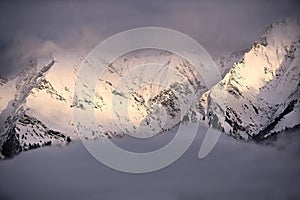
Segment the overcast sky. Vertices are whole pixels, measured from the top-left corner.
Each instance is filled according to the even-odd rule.
[[[69,0],[63,1],[39,1],[35,0],[19,1],[7,1],[0,1],[0,74],[10,76],[16,73],[29,58],[34,57],[56,55],[57,46],[66,52],[76,51],[86,54],[92,47],[113,34],[132,28],[147,26],[153,26],[169,28],[185,33],[199,42],[213,57],[218,56],[234,51],[245,49],[262,34],[268,25],[277,20],[287,17],[296,17],[300,7],[299,1],[285,0],[280,1],[264,0],[245,1],[231,0],[202,1],[190,0],[179,1],[145,0],[130,1],[126,0],[107,1],[73,1]]]

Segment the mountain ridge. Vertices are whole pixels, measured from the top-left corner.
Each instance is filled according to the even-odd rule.
[[[299,37],[300,24],[299,19],[286,19],[274,23],[268,27],[263,35],[244,55],[241,59],[235,62],[222,81],[221,81],[208,92],[205,105],[206,110],[202,110],[199,118],[203,117],[209,118],[205,123],[209,125],[216,118],[226,133],[238,139],[249,140],[261,140],[271,135],[299,124],[299,79],[300,35]]]
[[[189,90],[184,80],[170,82],[170,88],[162,88],[153,84],[144,86],[152,88],[149,92],[142,93],[145,89],[141,88],[128,96],[119,92],[116,80],[120,79],[131,65],[140,65],[153,59],[165,64],[165,66],[175,66],[189,82],[198,85],[203,94],[199,101],[189,110],[183,121],[200,121],[209,126],[220,129],[229,135],[241,140],[251,140],[260,141],[288,128],[299,126],[300,101],[299,103],[300,52],[299,19],[287,19],[276,22],[269,26],[263,35],[249,49],[235,52],[226,57],[221,57],[217,62],[223,78],[220,82],[208,91],[202,84],[204,80],[195,78],[189,63],[167,52],[152,52],[123,56],[110,66],[106,75],[103,79],[99,79],[94,102],[73,98],[74,83],[78,78],[78,67],[72,67],[66,70],[52,59],[49,63],[39,69],[37,61],[33,60],[23,72],[9,80],[0,78],[0,118],[1,122],[0,149],[3,158],[8,158],[26,150],[52,144],[65,145],[78,138],[76,127],[72,118],[74,109],[83,110],[89,107],[94,108],[100,122],[97,126],[97,130],[85,130],[91,133],[91,139],[102,138],[109,138],[126,134],[130,131],[137,132],[141,130],[162,132],[176,126],[180,121],[180,103],[185,102]],[[103,120],[105,115],[111,107],[109,103],[112,97],[103,95],[107,93],[117,96],[121,99],[130,101],[133,110],[129,112],[129,116],[109,115],[109,119],[117,117],[121,125],[121,129],[112,122]],[[153,80],[163,80],[167,72],[159,68]],[[137,71],[140,75],[150,73],[150,71]],[[142,82],[130,82],[134,85],[145,84]],[[145,129],[136,129],[137,125]],[[59,79],[58,74],[63,76]]]

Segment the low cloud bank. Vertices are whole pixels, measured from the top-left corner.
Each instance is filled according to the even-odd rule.
[[[181,158],[166,168],[152,173],[142,174],[127,174],[113,170],[103,165],[93,158],[79,141],[63,148],[57,147],[48,147],[26,152],[13,159],[0,162],[0,199],[76,199],[132,199],[161,199],[165,200],[172,199],[185,200],[208,199],[279,199],[296,199],[300,197],[300,192],[298,188],[300,181],[300,156],[300,140],[299,129],[287,134],[283,134],[271,145],[260,145],[252,143],[245,143],[237,141],[225,135],[221,137],[213,151],[201,161],[197,157],[198,153],[206,128],[200,128],[196,139],[193,144]],[[143,142],[131,138],[117,139],[116,143],[127,149],[140,152],[161,147],[173,137],[174,131],[156,136]]]

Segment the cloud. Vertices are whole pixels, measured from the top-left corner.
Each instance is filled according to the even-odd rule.
[[[58,52],[54,52],[59,48],[62,52],[78,51],[84,54],[99,42],[112,35],[128,29],[146,26],[156,26],[170,28],[184,33],[192,37],[202,44],[213,56],[219,56],[226,53],[246,48],[261,35],[269,24],[279,19],[298,15],[299,5],[298,1],[271,1],[267,0],[261,1],[239,1],[235,0],[221,1],[196,1],[192,0],[182,1],[150,1],[146,0],[134,1],[124,0],[106,1],[38,1],[33,0],[29,1],[1,1],[0,6],[0,74],[12,75],[19,71],[30,57],[47,56]]]
[[[81,199],[120,199],[124,200],[147,199],[161,199],[166,200],[170,199],[185,200],[210,199],[299,199],[300,192],[298,188],[300,179],[299,169],[300,165],[299,130],[290,131],[278,136],[277,142],[270,146],[241,142],[223,134],[216,146],[208,156],[201,160],[197,157],[206,129],[200,126],[196,140],[185,154],[171,165],[161,170],[144,174],[127,174],[108,168],[93,158],[79,141],[75,142],[64,148],[56,147],[47,147],[25,152],[13,159],[0,161],[0,196],[9,199]],[[145,140],[129,138],[116,139],[120,147],[135,152],[147,152],[161,147],[168,143],[175,133],[171,130],[169,133],[163,134]]]

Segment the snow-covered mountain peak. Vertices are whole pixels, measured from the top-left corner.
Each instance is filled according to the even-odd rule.
[[[68,137],[59,132],[52,130],[46,122],[52,117],[47,116],[48,120],[43,121],[37,116],[40,112],[39,110],[35,110],[30,106],[31,100],[36,90],[46,90],[50,91],[49,88],[45,88],[45,77],[50,69],[55,63],[54,59],[47,64],[38,68],[38,63],[34,60],[29,63],[29,64],[19,75],[8,81],[4,86],[0,88],[1,94],[10,91],[0,104],[3,106],[0,114],[1,130],[0,139],[1,143],[1,154],[5,157],[10,157],[22,151],[58,142],[69,141]],[[41,106],[44,98],[39,98],[40,108],[49,106],[51,105],[45,105]]]
[[[226,75],[231,68],[235,62],[239,61],[243,57],[245,53],[249,51],[249,49],[245,49],[245,50],[236,51],[229,54],[230,55],[226,55],[216,58],[214,58],[214,60],[216,64],[219,68],[220,72],[223,78]]]
[[[249,51],[239,60],[235,63],[220,83],[211,89],[208,98],[208,115],[215,116],[219,119],[224,118],[225,120],[220,122],[227,133],[231,134],[240,139],[259,139],[264,138],[273,133],[281,130],[287,127],[292,127],[299,124],[298,117],[294,117],[299,115],[299,83],[300,69],[299,65],[300,53],[300,26],[298,18],[293,20],[289,19],[275,23],[269,27],[265,33],[259,40],[259,42],[255,42]],[[227,97],[224,103],[223,97]],[[217,110],[222,110],[222,112],[217,112]]]
[[[264,46],[268,45],[269,44],[276,46],[277,45],[283,45],[288,44],[292,41],[299,39],[300,31],[299,33],[300,19],[298,18],[286,18],[273,23],[269,26],[259,40],[258,44],[259,43]]]
[[[195,73],[191,64],[178,56],[166,51],[151,50],[140,52],[133,52],[122,56],[110,65],[104,75],[98,79],[93,101],[89,101],[85,96],[77,97],[73,93],[76,80],[84,87],[86,83],[78,77],[79,65],[74,65],[74,61],[86,61],[82,58],[74,55],[57,57],[57,62],[51,60],[47,65],[41,65],[33,59],[22,73],[9,80],[0,79],[0,122],[2,122],[0,138],[0,151],[3,157],[9,157],[25,150],[51,144],[67,144],[73,139],[78,139],[75,124],[73,117],[74,111],[83,112],[88,108],[94,109],[97,122],[94,131],[81,126],[84,131],[91,133],[89,139],[108,138],[133,132],[139,133],[150,131],[160,132],[176,126],[182,119],[180,105],[189,102],[190,89],[196,90],[199,94],[203,94],[198,103],[192,107],[183,120],[200,120],[211,126],[218,124],[224,132],[240,139],[246,139],[261,140],[279,131],[299,125],[299,102],[300,52],[299,19],[286,19],[273,24],[265,32],[248,50],[238,51],[216,60],[224,79],[208,91],[201,76]],[[150,62],[163,64],[161,68],[150,69],[136,68]],[[127,102],[128,115],[124,115],[113,108],[125,107],[123,102]],[[179,73],[175,75],[165,69],[166,65]],[[155,83],[167,83],[167,88]],[[142,76],[149,77],[146,81],[140,78]],[[130,92],[126,93],[122,92],[122,88]]]
[[[207,88],[203,79],[198,72],[193,72],[194,68],[189,62],[178,56],[166,51],[150,49],[132,52],[122,56],[108,66],[107,71],[99,78],[99,82],[96,88],[96,96],[94,104],[87,100],[89,97],[79,99],[75,98],[74,105],[71,105],[76,109],[85,109],[91,105],[96,108],[96,115],[101,122],[102,132],[110,131],[116,134],[125,134],[131,132],[145,132],[150,131],[161,132],[174,126],[181,121],[180,105],[184,103],[188,104],[191,99],[191,89],[195,90],[198,94],[205,92]]]

